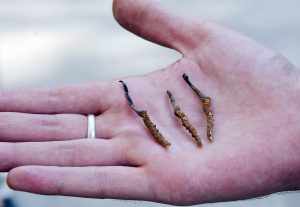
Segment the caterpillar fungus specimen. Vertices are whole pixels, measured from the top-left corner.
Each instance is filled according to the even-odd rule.
[[[207,119],[207,138],[211,143],[213,140],[213,129],[214,115],[212,110],[211,109],[211,98],[206,96],[190,82],[189,77],[185,74],[183,74],[183,78],[186,82],[192,89],[197,95],[201,100],[203,104],[203,109],[206,115]]]
[[[182,124],[189,132],[192,136],[196,142],[198,147],[202,147],[202,143],[200,138],[195,128],[192,126],[187,117],[185,114],[176,103],[176,102],[171,92],[169,91],[167,91],[169,98],[174,110],[174,114],[181,120]]]
[[[143,111],[137,110],[130,96],[129,95],[129,91],[127,86],[124,81],[120,80],[119,82],[122,84],[125,92],[125,95],[128,101],[130,106],[136,113],[138,115],[142,118],[145,125],[148,129],[150,133],[159,144],[165,148],[167,148],[171,145],[170,142],[167,141],[159,131],[156,126],[150,119],[149,115],[148,115],[147,111]]]

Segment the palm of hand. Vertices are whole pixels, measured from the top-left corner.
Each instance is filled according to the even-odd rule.
[[[289,165],[295,161],[281,156],[286,153],[296,156],[296,142],[291,139],[297,134],[296,130],[283,130],[281,129],[296,124],[295,112],[300,102],[296,100],[298,72],[288,61],[274,52],[236,33],[214,25],[195,22],[193,27],[203,29],[205,33],[196,30],[194,37],[184,42],[191,47],[177,47],[183,54],[182,59],[167,68],[145,76],[124,79],[128,86],[132,98],[139,109],[148,111],[150,117],[164,136],[173,144],[167,150],[156,144],[141,120],[128,105],[121,85],[116,80],[105,84],[105,91],[102,95],[102,113],[97,119],[97,136],[105,139],[87,142],[79,141],[81,146],[76,147],[77,151],[88,153],[87,157],[79,158],[77,153],[73,153],[63,162],[62,166],[98,166],[105,169],[92,174],[93,181],[80,180],[74,183],[83,185],[88,182],[89,191],[71,189],[77,185],[65,181],[65,185],[51,190],[40,187],[26,187],[11,180],[11,185],[18,189],[39,193],[74,195],[81,196],[138,199],[177,204],[192,204],[252,197],[285,190],[284,185],[292,179],[294,175],[290,174]],[[187,73],[194,84],[208,96],[212,98],[212,108],[215,114],[214,141],[211,145],[206,140],[206,119],[199,99],[182,79],[182,73]],[[172,92],[178,104],[186,114],[200,135],[204,144],[203,148],[199,149],[192,138],[181,125],[180,120],[174,116],[172,107],[166,93],[167,89]],[[25,176],[16,170],[11,179]],[[155,41],[169,46],[167,40],[161,41],[157,36]],[[99,148],[104,154],[100,157],[93,157],[92,154],[99,154]],[[155,39],[155,37],[145,35],[149,39]],[[98,88],[103,91],[103,83]],[[90,178],[82,176],[81,179]]]
[[[288,143],[295,132],[281,129],[291,124],[296,124],[292,114],[295,110],[292,105],[296,103],[295,76],[296,72],[291,64],[281,56],[244,37],[230,31],[222,32],[223,28],[216,27],[214,32],[223,34],[202,41],[201,45],[189,54],[185,55],[181,60],[165,69],[144,77],[137,77],[127,80],[135,101],[140,108],[148,110],[167,139],[173,144],[169,150],[164,150],[152,143],[152,137],[143,126],[142,122],[129,107],[126,99],[122,97],[122,107],[116,102],[120,119],[132,122],[131,126],[140,125],[129,130],[127,121],[123,126],[117,124],[120,129],[124,128],[123,134],[124,139],[133,139],[137,145],[129,149],[145,167],[153,184],[152,188],[163,202],[187,203],[201,201],[216,201],[216,194],[218,200],[233,198],[245,198],[273,192],[274,188],[269,185],[275,182],[278,190],[283,190],[281,180],[289,175],[285,174],[291,161],[279,159],[284,153],[295,152],[294,146]],[[206,119],[199,99],[186,84],[182,78],[182,73],[187,73],[204,93],[213,99],[213,109],[215,114],[214,143],[210,144],[206,141]],[[181,121],[174,116],[171,105],[166,94],[166,90],[171,90],[176,98],[178,104],[185,111],[205,142],[203,149],[198,149],[192,138],[181,125]]]

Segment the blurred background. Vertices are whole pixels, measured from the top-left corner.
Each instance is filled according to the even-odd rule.
[[[167,66],[181,57],[178,53],[143,40],[121,28],[113,18],[111,10],[112,0],[0,0],[0,87],[5,88],[28,87],[45,87],[73,83],[107,80],[125,76],[145,74]],[[164,5],[184,15],[216,22],[246,35],[281,53],[299,67],[300,63],[300,49],[299,45],[300,35],[300,14],[299,10],[300,2],[296,0],[196,0],[158,0]],[[42,196],[17,192],[8,192],[4,187],[0,187],[0,196],[13,198],[15,203],[20,207],[35,206],[70,206],[75,207],[92,206],[134,206],[153,207],[166,205],[134,201],[119,201],[88,199],[53,196]],[[215,207],[248,207],[253,206],[260,207],[298,207],[300,203],[300,193],[284,193],[247,201],[201,205]]]

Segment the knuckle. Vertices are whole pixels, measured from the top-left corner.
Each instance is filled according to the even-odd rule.
[[[53,113],[57,113],[59,112],[59,108],[58,108],[60,100],[62,97],[62,92],[60,88],[56,88],[54,89],[48,89],[46,93],[47,105],[47,107],[49,110],[50,108]]]
[[[58,152],[59,162],[61,166],[71,166],[71,167],[76,165],[75,159],[75,155],[76,149],[74,145],[65,142],[61,142],[59,143]]]
[[[94,178],[96,182],[95,181],[96,186],[97,196],[99,199],[103,199],[110,198],[110,190],[109,186],[111,186],[110,180],[109,177],[110,177],[109,173],[103,170],[104,171],[97,171],[95,168],[94,170]]]
[[[63,195],[65,192],[66,191],[65,180],[66,175],[64,174],[66,174],[65,171],[61,168],[60,168],[57,173],[58,173],[57,179],[58,178],[56,182],[57,182],[56,185],[57,187],[56,192],[53,193],[57,193],[59,195]]]
[[[47,115],[46,117],[42,118],[40,122],[41,130],[44,134],[45,133],[48,138],[52,138],[54,140],[59,138],[60,134],[60,123],[57,117],[57,115]]]
[[[48,115],[47,117],[43,118],[41,122],[42,122],[42,126],[45,127],[50,127],[58,125],[58,121],[56,115],[50,115],[50,116]]]

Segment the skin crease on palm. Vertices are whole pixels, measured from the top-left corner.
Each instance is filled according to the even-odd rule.
[[[0,170],[9,171],[8,182],[10,187],[17,190],[49,195],[64,195],[86,197],[143,200],[180,205],[185,205],[253,198],[277,192],[300,189],[300,97],[300,71],[281,55],[248,38],[223,27],[204,21],[186,18],[173,13],[152,1],[146,0],[115,0],[113,6],[114,16],[121,25],[130,31],[148,40],[176,50],[182,54],[182,59],[163,69],[147,75],[122,79],[127,83],[131,97],[139,109],[147,110],[152,120],[172,145],[169,149],[164,149],[155,142],[143,124],[142,120],[129,106],[122,87],[118,80],[80,85],[65,86],[53,89],[19,89],[1,90],[0,109]],[[191,81],[208,96],[212,97],[212,108],[215,114],[214,143],[209,143],[206,138],[206,119],[200,100],[187,85],[182,78],[182,73],[187,73]],[[172,92],[178,104],[187,115],[202,138],[204,147],[199,149],[190,135],[181,125],[180,120],[175,117],[166,92],[168,89]],[[86,115],[90,113],[97,114],[97,139],[93,140],[84,139],[86,135]]]

